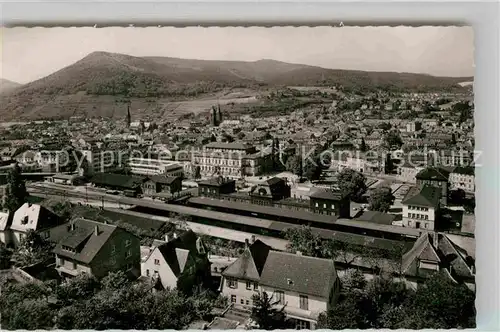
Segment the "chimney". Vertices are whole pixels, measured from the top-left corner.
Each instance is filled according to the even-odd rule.
[[[253,244],[255,241],[256,240],[255,235],[252,235],[251,238],[251,243]]]
[[[178,238],[177,237],[177,233],[175,231],[173,234],[174,239]]]
[[[94,229],[94,233],[97,237],[99,234],[99,229],[97,224]]]
[[[165,237],[165,242],[169,242],[169,234],[165,234],[164,239]]]
[[[434,232],[432,236],[433,243],[433,247],[436,248],[438,247],[438,233],[436,232]]]
[[[248,248],[249,246],[249,239],[245,239],[245,247]]]

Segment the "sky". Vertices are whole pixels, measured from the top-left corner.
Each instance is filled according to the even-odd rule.
[[[474,76],[474,43],[473,28],[467,27],[345,27],[279,27],[265,28],[255,27],[247,28],[241,27],[205,28],[199,27],[177,28],[123,28],[119,27],[99,28],[1,28],[0,77],[20,83],[25,83],[41,78],[75,62],[95,51],[115,52],[136,56],[163,56],[194,59],[255,61],[265,59],[319,66],[324,68],[423,73],[438,76]]]

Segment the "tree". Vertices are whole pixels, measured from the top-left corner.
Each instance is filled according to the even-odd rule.
[[[362,138],[360,147],[360,151],[362,152],[366,152],[367,150],[367,146],[365,142],[364,138]]]
[[[118,271],[114,272],[111,272],[101,280],[101,284],[104,289],[109,290],[115,290],[127,287],[130,285],[130,282],[126,275],[123,271]]]
[[[16,266],[26,266],[38,263],[43,262],[53,257],[51,250],[52,250],[52,246],[49,242],[44,239],[36,232],[32,230],[28,230],[26,234],[21,241],[19,246],[12,256],[12,260]]]
[[[379,187],[371,191],[368,201],[369,201],[369,209],[373,211],[388,212],[390,208],[394,202],[395,198],[390,187]]]
[[[322,245],[320,236],[316,234],[313,234],[310,226],[302,225],[303,226],[290,228],[284,230],[284,237],[288,242],[287,246],[287,250],[293,253],[298,251],[307,256],[320,257],[322,256],[321,249]]]
[[[286,170],[293,173],[294,174],[300,176],[302,176],[302,162],[301,157],[297,155],[292,155],[294,156],[289,157],[286,162],[285,165]]]
[[[403,144],[403,142],[401,138],[397,132],[395,131],[391,131],[387,133],[384,138],[384,142],[387,148],[390,149],[393,147],[397,147],[399,149]]]
[[[356,269],[349,269],[347,270],[346,270],[344,275],[341,279],[341,283],[342,287],[343,290],[349,292],[355,290],[363,290],[366,286],[367,282],[365,277],[361,271]]]
[[[284,311],[284,306],[278,309],[277,307],[280,303],[279,300],[273,301],[274,293],[271,297],[265,292],[260,292],[259,294],[255,294],[252,298],[253,302],[251,317],[259,326],[259,328],[265,330],[284,329],[287,327],[286,320],[286,314]]]
[[[6,269],[10,268],[11,264],[12,251],[7,248],[1,241],[0,243],[0,269]]]
[[[201,167],[199,165],[195,165],[194,168],[194,179],[200,179],[201,177]]]
[[[366,179],[364,175],[354,170],[349,168],[344,168],[339,174],[337,179],[340,190],[343,195],[347,196],[351,200],[355,201],[359,201],[367,189],[366,183]]]
[[[244,139],[246,135],[245,134],[245,133],[241,131],[237,134],[237,138],[240,140]]]
[[[25,184],[25,182],[22,178],[21,169],[17,163],[15,167],[10,170],[7,177],[7,185],[5,195],[5,206],[9,211],[14,212],[25,203],[26,198],[27,199],[28,195]]]

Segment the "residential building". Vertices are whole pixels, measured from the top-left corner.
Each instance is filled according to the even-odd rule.
[[[124,271],[131,278],[138,278],[140,271],[140,240],[139,238],[120,227],[95,221],[80,218],[72,221],[68,224],[62,225],[52,230],[51,237],[57,244],[54,250],[56,261],[56,269],[61,275],[72,277],[82,273],[87,273],[99,278],[105,277],[109,272],[120,271]]]
[[[449,188],[449,172],[443,168],[435,167],[427,167],[419,172],[416,176],[416,185],[420,187],[427,185],[433,186],[439,188],[441,191],[440,203],[444,207],[447,203]]]
[[[424,232],[417,240],[411,249],[403,255],[401,270],[406,282],[411,286],[415,288],[422,283],[428,278],[439,272],[443,273],[450,278],[453,282],[462,283],[468,286],[470,289],[475,290],[475,259],[465,250],[452,241],[446,234],[441,234],[433,232]]]
[[[406,130],[407,132],[411,132],[420,131],[422,128],[422,123],[418,121],[412,121],[406,124]]]
[[[47,239],[51,236],[51,229],[61,224],[62,222],[58,216],[42,206],[37,204],[24,203],[19,209],[15,211],[12,220],[10,240],[13,247],[18,247],[28,231],[32,230],[40,234],[42,238]]]
[[[310,211],[316,213],[339,216],[341,218],[350,218],[350,202],[349,198],[342,195],[340,191],[321,188],[315,190],[309,195],[310,201]]]
[[[314,329],[318,318],[319,314],[328,310],[336,303],[340,289],[340,282],[335,269],[333,260],[323,259],[275,251],[259,239],[251,244],[247,240],[245,250],[240,257],[222,272],[223,280],[222,293],[228,297],[235,307],[249,308],[253,305],[252,296],[261,292],[266,292],[269,296],[273,296],[273,301],[279,301],[276,306],[284,308],[288,319],[295,323],[297,328]],[[311,270],[321,278],[310,278]]]
[[[156,197],[171,197],[182,190],[182,182],[181,177],[175,176],[170,177],[166,176],[156,175],[152,175],[154,176],[149,176],[147,180],[142,184],[142,192],[145,196]]]
[[[397,167],[397,172],[398,172],[397,176],[398,180],[406,183],[410,183],[415,184],[416,182],[416,177],[419,172],[425,168],[426,167],[414,165],[408,162],[406,162],[402,165]]]
[[[128,153],[124,151],[117,151],[106,149],[92,145],[90,148],[81,150],[81,152],[86,161],[87,170],[90,174],[110,172],[124,165],[128,157]]]
[[[466,167],[462,167],[458,166],[460,167],[455,167],[449,176],[450,185],[450,189],[461,189],[469,193],[475,193],[475,176],[474,167],[470,166]]]
[[[425,185],[421,187],[415,186],[416,187],[411,187],[404,198],[401,203],[403,207],[403,227],[422,228],[429,230],[434,230],[436,227],[435,223],[438,210],[440,206],[440,197],[441,193],[439,188],[428,185]]]
[[[141,275],[161,284],[163,288],[176,288],[178,279],[187,271],[198,271],[198,275],[210,275],[210,263],[208,259],[208,252],[202,240],[193,231],[189,230],[178,236],[175,232],[171,238],[167,238],[165,243],[153,248],[141,267]]]
[[[147,158],[130,158],[128,162],[128,166],[132,174],[139,175],[161,175],[171,177],[183,177],[184,173],[184,169],[183,165],[177,162],[173,161],[163,160],[159,160]]]

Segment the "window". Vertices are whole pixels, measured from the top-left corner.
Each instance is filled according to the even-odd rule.
[[[130,250],[128,250],[126,255],[126,259],[127,258],[132,256],[132,254]]]
[[[231,295],[231,303],[236,303],[236,295]]]
[[[131,245],[131,241],[130,240],[126,240],[125,245],[127,247],[129,247]]]
[[[227,279],[227,285],[229,288],[233,288],[236,289],[237,287],[237,281],[234,279]]]
[[[113,245],[112,246],[111,252],[114,254],[116,251],[116,247],[117,246]]]
[[[323,208],[326,208],[327,206],[325,202],[323,205]]]
[[[247,290],[251,290],[252,286],[252,283],[249,281],[247,281],[246,284],[246,288]]]
[[[254,282],[253,284],[253,288],[254,290],[258,290],[258,283]]]
[[[159,259],[154,259],[154,264],[156,265],[160,265],[160,263]]]
[[[75,262],[72,263],[72,268],[75,269],[77,269],[77,263]]]
[[[304,310],[308,310],[308,297],[303,295],[300,295],[300,308]]]
[[[284,304],[284,293],[285,292],[281,291],[276,290],[274,296],[278,304]]]
[[[244,299],[240,299],[240,304],[244,304]]]
[[[60,266],[63,266],[65,264],[65,260],[62,258],[60,258],[59,262]]]
[[[331,209],[335,209],[335,208],[334,204],[331,204]]]
[[[246,305],[249,305],[250,303],[250,301],[248,300],[246,300]]]
[[[148,268],[146,271],[146,276],[149,277],[150,276],[150,272]]]
[[[319,207],[319,205],[316,201],[315,206],[315,207]]]

